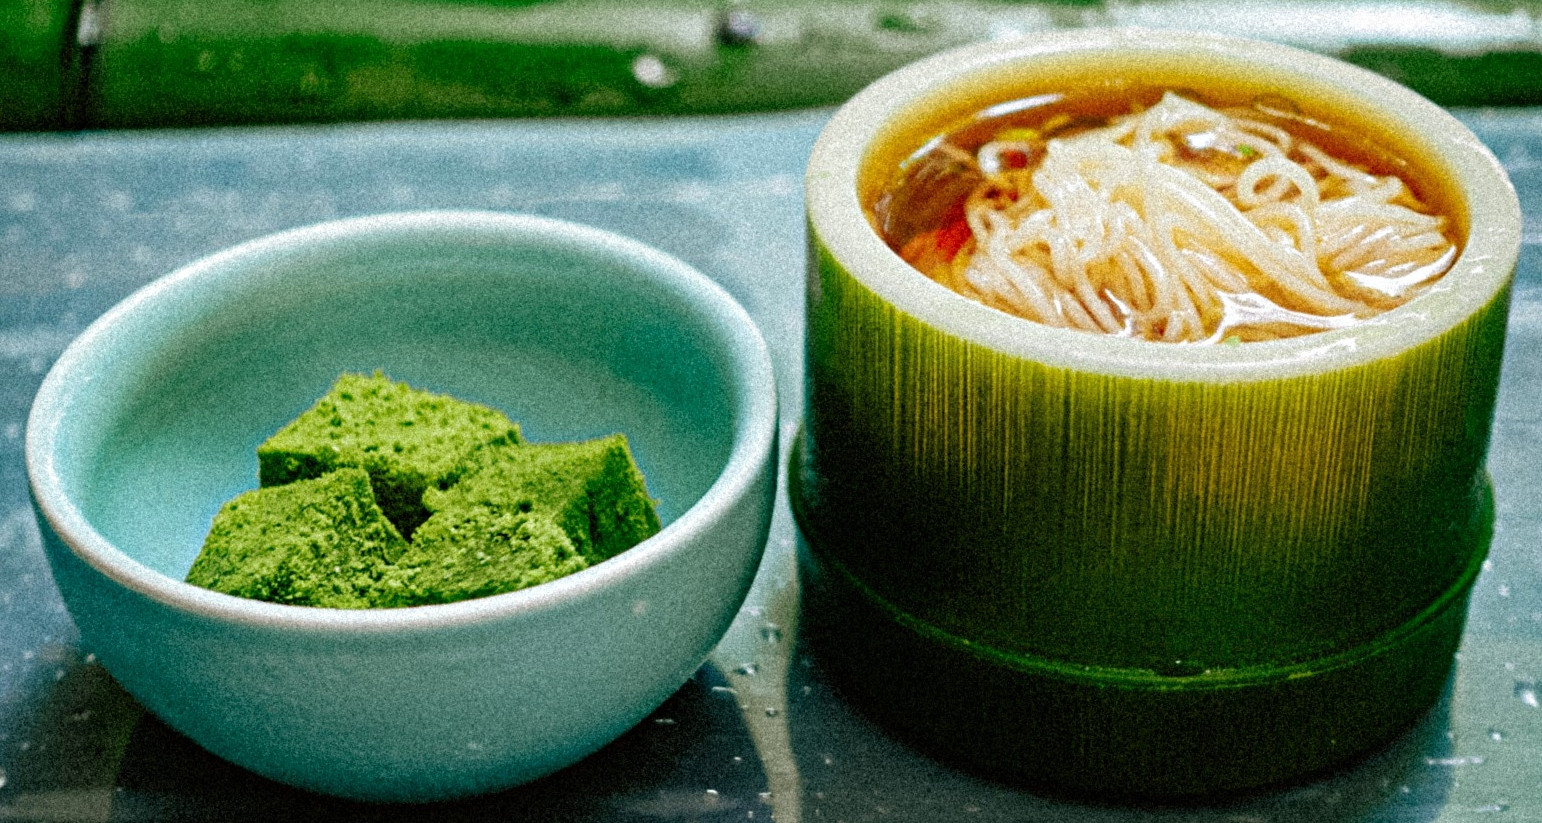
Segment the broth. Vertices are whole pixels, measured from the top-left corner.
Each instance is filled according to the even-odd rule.
[[[1276,93],[1219,101],[1193,89],[1123,86],[1111,93],[1041,94],[990,106],[925,141],[866,203],[871,224],[896,253],[927,276],[986,305],[1049,325],[1169,342],[1242,342],[1273,339],[1352,325],[1410,300],[1444,274],[1459,252],[1458,232],[1436,189],[1412,173],[1413,166],[1368,131],[1333,126]]]

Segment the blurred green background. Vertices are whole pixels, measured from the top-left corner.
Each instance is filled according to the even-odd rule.
[[[1231,0],[471,0],[0,0],[0,131],[435,118],[486,118],[573,115],[619,116],[760,111],[836,104],[877,76],[919,57],[966,42],[1071,28],[1126,24],[1201,29],[1274,40],[1337,56],[1389,75],[1445,105],[1534,105],[1542,103],[1542,0],[1288,0],[1266,3]]]

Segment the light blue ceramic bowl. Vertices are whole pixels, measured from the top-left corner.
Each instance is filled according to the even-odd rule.
[[[750,319],[726,292],[680,261],[613,234],[549,219],[488,213],[430,212],[338,221],[262,238],[194,263],[138,291],[95,322],[66,350],[42,384],[28,422],[26,454],[35,507],[55,579],[90,651],[145,706],[205,748],[239,765],[294,786],[360,799],[422,801],[487,792],[529,781],[571,764],[617,737],[657,707],[700,666],[741,605],[763,552],[775,484],[776,403],[770,355]],[[245,600],[181,583],[218,506],[256,482],[255,446],[324,393],[340,372],[377,370],[415,385],[503,408],[535,442],[626,433],[660,507],[664,530],[628,552],[564,579],[522,591],[454,604],[372,611],[313,609]]]

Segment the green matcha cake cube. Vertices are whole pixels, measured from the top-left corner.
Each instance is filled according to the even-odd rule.
[[[284,604],[337,608],[368,608],[377,581],[409,547],[375,502],[369,478],[362,469],[350,468],[283,485],[247,491],[226,503],[216,515],[201,552],[188,573],[186,582],[232,595]]]
[[[317,476],[341,467],[360,467],[368,472],[380,507],[403,535],[408,537],[429,514],[421,502],[424,489],[453,480],[452,474],[465,456],[481,445],[497,440],[516,443],[521,440],[517,425],[496,409],[413,388],[377,373],[372,376],[344,373],[325,396],[257,448],[260,486],[274,486]]]
[[[389,607],[448,603],[518,590],[556,579],[588,567],[563,530],[546,518],[517,507],[468,506],[435,513],[416,530],[411,546],[382,581],[374,597],[376,606]]]
[[[657,532],[660,526],[655,508],[623,435],[617,434],[584,442],[553,444],[529,444],[491,443],[471,454],[456,472],[460,479],[448,488],[430,488],[424,496],[424,503],[432,513],[476,505],[504,508],[528,504],[560,526],[586,561],[594,564],[622,552]]]

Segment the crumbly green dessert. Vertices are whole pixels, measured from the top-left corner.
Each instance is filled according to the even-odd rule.
[[[414,389],[377,373],[372,376],[345,374],[320,401],[258,448],[260,488],[236,497],[220,511],[187,579],[190,583],[235,595],[281,603],[338,608],[394,607],[445,603],[517,590],[562,577],[623,552],[661,528],[642,476],[622,434],[572,444],[525,444],[516,425],[497,410]]]
[[[521,438],[517,425],[496,409],[416,389],[378,373],[373,375],[343,374],[326,395],[258,448],[260,486],[277,486],[352,465],[368,471],[380,507],[403,535],[408,537],[429,514],[421,502],[426,487],[449,484],[463,456],[479,446],[497,440],[519,443]]]
[[[364,608],[372,604],[377,583],[409,547],[375,502],[368,475],[359,468],[344,468],[313,479],[249,491],[226,503],[216,516],[202,551],[186,576],[189,583],[230,594],[278,603],[337,608]]]
[[[589,566],[560,527],[544,517],[516,507],[509,509],[486,506],[468,506],[432,515],[416,532],[410,548],[380,582],[374,594],[374,605],[385,607],[446,603],[518,590],[560,578]]]
[[[422,498],[427,509],[436,513],[473,505],[507,508],[528,501],[535,513],[547,516],[563,529],[577,549],[591,563],[612,557],[659,531],[660,525],[654,506],[623,435],[617,434],[589,441],[555,444],[516,444],[495,441],[471,453],[455,472],[460,480],[446,488],[430,488]]]

